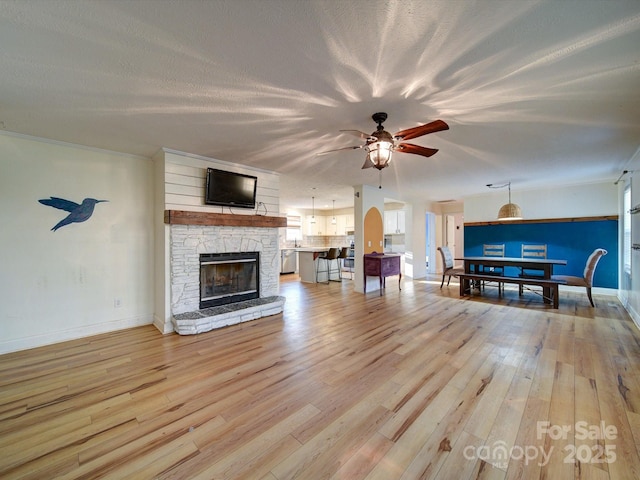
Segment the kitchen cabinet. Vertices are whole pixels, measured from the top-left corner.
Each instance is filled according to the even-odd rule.
[[[346,235],[348,219],[348,215],[336,215],[336,225],[331,225],[330,230],[330,234],[333,235],[343,236]],[[329,221],[332,217],[329,217]]]
[[[327,235],[334,236],[346,236],[348,231],[353,231],[354,229],[353,225],[354,225],[353,215],[341,214],[335,216],[336,220],[335,224],[332,223],[333,215],[327,216],[326,219],[326,227]]]
[[[342,215],[336,215],[337,223],[336,235],[343,236],[347,235],[347,232],[354,231],[354,214],[342,214]]]
[[[355,225],[354,214],[346,214],[345,216],[344,214],[345,220],[345,228],[344,233],[345,235],[349,234],[346,232],[353,232],[355,229]]]
[[[330,235],[327,232],[327,217],[318,215],[315,215],[315,223],[311,223],[312,217],[310,214],[305,217],[304,229],[305,235],[311,236],[315,236]],[[329,218],[329,224],[331,219]]]
[[[384,212],[384,234],[405,234],[405,210],[390,210]]]
[[[342,236],[347,235],[347,231],[353,231],[353,223],[354,225],[353,215],[335,215],[336,223],[332,224],[333,215],[326,216],[316,215],[315,218],[315,224],[310,224],[311,216],[309,215],[305,217],[304,230],[304,234],[310,236]]]
[[[315,215],[315,224],[311,224],[311,215],[307,215],[304,220],[304,225],[303,230],[305,235],[310,236],[345,236],[349,232],[354,230],[354,214],[342,214],[335,216],[336,220],[335,224],[332,223],[333,215],[323,216],[325,215]]]
[[[335,225],[332,221],[334,217],[332,215],[326,217],[326,221],[327,235],[335,236],[338,235],[343,235],[344,227],[342,220],[342,216],[338,215],[335,216],[336,221]]]

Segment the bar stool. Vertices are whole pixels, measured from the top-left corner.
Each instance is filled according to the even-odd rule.
[[[340,251],[338,258],[339,278],[342,279],[342,272],[344,265],[344,261],[348,256],[349,248],[347,247],[343,247]],[[351,268],[350,271],[351,279],[353,274],[353,273]]]
[[[336,271],[331,269],[331,262],[335,260],[337,261],[340,249],[338,248],[330,248],[326,255],[322,257],[318,257],[318,267],[316,271],[316,282],[319,282],[319,273],[327,273],[327,279],[326,283],[329,283],[331,275],[331,273]],[[324,264],[324,269],[320,269],[320,264],[321,260]],[[333,280],[336,281],[341,281],[339,280]]]

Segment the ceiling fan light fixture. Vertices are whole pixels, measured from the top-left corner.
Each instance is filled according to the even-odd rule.
[[[395,144],[392,135],[385,131],[382,124],[387,119],[387,114],[383,112],[379,112],[372,115],[372,119],[378,124],[376,131],[371,134],[372,141],[368,142],[366,146],[367,154],[367,160],[365,164],[374,167],[379,170],[387,167],[391,161],[393,151]]]
[[[367,158],[373,165],[376,168],[380,170],[388,166],[391,161],[394,144],[392,142],[381,140],[374,142],[367,145],[367,149],[368,153]]]
[[[367,153],[362,169],[374,167],[380,171],[390,164],[392,156],[394,150],[404,153],[409,153],[429,157],[437,153],[439,149],[424,147],[411,143],[404,143],[404,141],[425,135],[449,129],[448,125],[443,120],[436,120],[429,123],[402,130],[393,135],[384,130],[383,123],[387,118],[387,114],[383,112],[378,112],[372,115],[372,119],[377,123],[377,130],[370,135],[359,130],[339,130],[367,140],[365,144],[340,148],[317,153],[316,155],[323,155],[337,151],[359,149],[364,148]]]

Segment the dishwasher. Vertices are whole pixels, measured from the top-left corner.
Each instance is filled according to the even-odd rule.
[[[281,268],[280,273],[283,274],[294,273],[297,269],[297,253],[295,249],[281,249]]]

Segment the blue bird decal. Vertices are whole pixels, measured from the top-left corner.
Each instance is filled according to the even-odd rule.
[[[71,201],[56,197],[51,197],[47,199],[41,199],[38,201],[42,204],[70,212],[70,214],[54,226],[51,230],[54,231],[66,225],[73,223],[79,223],[87,220],[92,216],[96,203],[107,202],[109,200],[98,200],[91,198],[85,198],[81,205]]]

